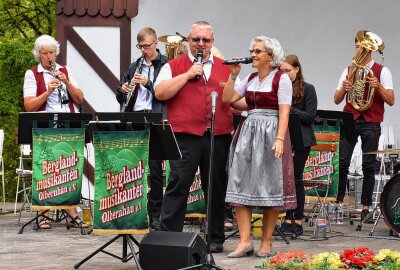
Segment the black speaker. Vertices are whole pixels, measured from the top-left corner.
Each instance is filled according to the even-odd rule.
[[[158,231],[154,231],[144,236],[139,246],[139,263],[144,270],[173,270],[203,263],[206,253],[206,249],[207,247],[205,241],[200,236],[195,233]]]

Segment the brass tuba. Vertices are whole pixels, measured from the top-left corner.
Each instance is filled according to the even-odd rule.
[[[175,58],[179,55],[181,54],[185,54],[185,52],[181,53],[182,49],[186,49],[187,54],[187,50],[182,43],[182,42],[187,40],[181,35],[165,35],[160,37],[159,36],[158,40],[164,43],[166,48],[166,54],[168,58],[168,60],[171,60]]]
[[[366,78],[369,76],[374,78],[374,73],[370,68],[366,66],[362,66],[363,61],[368,55],[371,52],[379,50],[383,56],[382,50],[383,51],[385,46],[381,38],[377,35],[368,31],[362,30],[357,32],[356,38],[360,42],[362,46],[353,58],[351,66],[349,71],[348,78],[352,85],[352,89],[348,91],[347,96],[347,101],[358,111],[362,112],[367,110],[371,107],[373,100],[375,88],[368,85]],[[367,84],[367,90],[365,89]]]

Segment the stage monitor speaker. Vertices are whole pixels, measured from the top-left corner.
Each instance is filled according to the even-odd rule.
[[[154,231],[144,236],[139,246],[139,261],[143,270],[174,270],[202,263],[206,254],[206,243],[200,236],[195,233],[158,231]]]

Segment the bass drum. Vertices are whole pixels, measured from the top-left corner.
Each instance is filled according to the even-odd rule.
[[[397,174],[388,181],[384,187],[382,193],[381,192],[380,205],[381,211],[385,217],[385,221],[389,228],[398,234],[400,234],[400,174]]]

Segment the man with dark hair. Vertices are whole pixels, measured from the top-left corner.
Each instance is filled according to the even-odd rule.
[[[154,83],[160,71],[162,66],[168,62],[167,57],[161,54],[157,47],[158,42],[156,33],[154,28],[146,27],[141,29],[137,35],[137,48],[142,52],[142,56],[132,63],[129,67],[118,87],[116,97],[121,106],[126,104],[124,112],[162,112],[165,119],[166,117],[166,110],[164,102],[156,99],[154,96]],[[149,179],[150,185],[150,191],[148,194],[148,212],[150,224],[150,228],[154,229],[158,229],[160,222],[160,214],[163,196],[163,183],[162,160],[149,160],[150,175]],[[127,100],[131,91],[135,91],[131,95],[130,100]]]
[[[365,52],[365,58],[360,60],[361,62],[346,68],[341,75],[334,97],[335,104],[340,104],[346,97],[346,103],[343,111],[353,113],[355,123],[356,133],[353,140],[347,140],[341,137],[339,149],[339,181],[337,201],[340,205],[342,203],[346,192],[347,178],[352,153],[357,142],[358,135],[361,137],[363,154],[378,150],[379,137],[381,133],[381,127],[380,125],[383,120],[384,110],[384,104],[393,105],[395,100],[393,88],[392,75],[388,68],[374,62],[372,55],[373,50],[367,49]],[[368,154],[363,156],[362,166],[363,174],[363,182],[361,200],[363,207],[361,214],[361,220],[365,219],[369,212],[369,206],[372,205],[372,196],[375,183],[374,163],[376,159],[376,155]],[[366,82],[364,88],[364,92],[368,92],[369,87],[375,88],[372,103],[369,108],[357,108],[364,105],[348,101],[349,94],[355,94],[353,89],[356,85],[354,77],[358,76],[358,72],[354,72],[362,66],[365,66],[372,70],[373,76],[366,74]],[[365,50],[363,44],[374,43],[382,40],[376,35],[367,31],[359,31],[355,40],[355,50],[358,57],[360,50]],[[380,47],[378,43],[374,46]]]
[[[213,30],[210,24],[203,21],[192,24],[188,40],[190,50],[187,55],[181,56],[171,61],[163,67],[157,80],[155,93],[157,98],[166,101],[168,113],[168,120],[172,127],[182,154],[182,160],[170,161],[171,172],[168,185],[164,197],[162,209],[160,230],[171,231],[182,231],[190,186],[193,182],[196,170],[200,166],[202,186],[207,196],[209,164],[211,116],[212,111],[211,96],[211,91],[217,91],[218,95],[216,103],[215,126],[215,139],[213,173],[211,231],[211,252],[222,252],[224,240],[224,208],[227,180],[225,167],[227,160],[230,142],[230,134],[233,129],[232,113],[229,104],[224,104],[221,99],[224,84],[229,78],[230,69],[222,64],[222,59],[216,57],[210,52],[214,43]],[[196,57],[199,50],[203,51],[202,63],[196,62]]]

